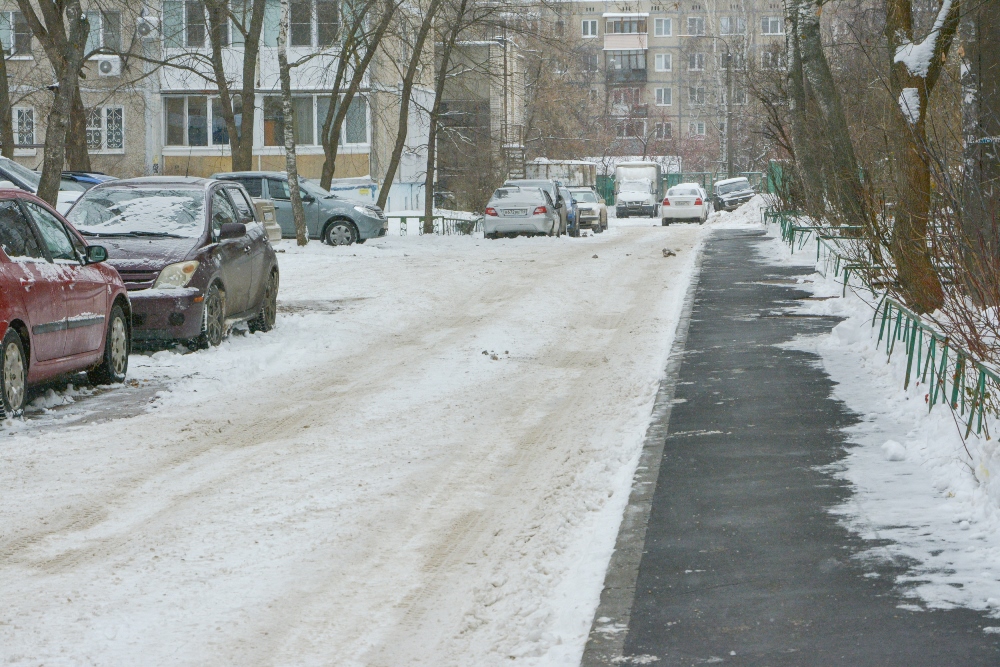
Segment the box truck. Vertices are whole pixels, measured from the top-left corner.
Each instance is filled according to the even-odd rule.
[[[662,199],[661,184],[661,165],[650,161],[631,161],[619,163],[615,170],[616,216],[620,218],[626,218],[630,216],[657,217]]]

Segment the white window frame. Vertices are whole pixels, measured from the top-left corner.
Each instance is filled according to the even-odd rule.
[[[704,106],[706,102],[706,88],[703,86],[689,86],[689,106]],[[691,95],[692,91],[694,91],[695,95]]]
[[[780,35],[784,34],[784,22],[782,18],[778,17],[762,17],[762,21],[761,23],[763,35]],[[774,30],[776,26],[778,30]],[[768,24],[765,26],[765,21]]]
[[[687,36],[705,36],[705,17],[695,17],[687,17]],[[692,26],[696,26],[693,31]]]
[[[741,35],[746,33],[746,22],[745,18],[737,16],[725,16],[719,18],[719,35]]]
[[[706,126],[705,122],[701,121],[690,121],[689,124],[689,136],[702,137],[706,136]]]
[[[88,142],[88,152],[94,154],[123,154],[125,151],[125,120],[124,107],[120,105],[108,105],[101,107],[97,107],[87,110],[88,115],[87,120],[87,130],[91,131],[90,122],[91,118],[90,114],[94,111],[99,112],[100,128],[93,128],[101,133],[101,141],[99,147],[90,147]],[[108,147],[108,138],[109,116],[115,111],[119,112],[121,120],[121,127],[120,129],[122,138],[120,147]]]
[[[10,49],[13,50],[15,33],[14,30],[14,14],[21,14],[21,12],[13,9],[8,11],[0,11],[0,15],[6,23],[9,30]],[[17,53],[6,58],[9,60],[33,60],[32,48],[34,37],[32,33],[29,37],[29,51],[26,53]],[[2,48],[6,53],[6,46]]]
[[[654,128],[654,135],[656,139],[667,139],[672,138],[672,123],[665,121],[655,123]]]
[[[119,48],[121,48],[122,35],[120,34],[122,29],[122,12],[118,10],[112,10],[106,11],[94,9],[85,12],[92,29],[97,31],[97,48],[102,48],[106,47],[104,17],[108,14],[117,14],[119,18]],[[89,42],[89,34],[85,39]]]
[[[764,51],[761,55],[761,65],[763,69],[767,69],[776,70],[785,69],[786,65],[785,60],[785,54],[780,51]]]
[[[657,87],[655,91],[656,106],[672,106],[672,88],[668,87]]]
[[[589,39],[598,37],[598,19],[584,19],[581,23],[581,34],[583,38]]]
[[[705,71],[705,53],[697,52],[699,53],[690,53],[688,59],[688,71]]]
[[[656,18],[654,21],[654,37],[667,37],[672,36],[672,18]]]
[[[672,71],[672,53],[657,53],[654,58],[655,72],[668,72]]]

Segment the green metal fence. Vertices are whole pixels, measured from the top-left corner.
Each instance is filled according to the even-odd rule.
[[[890,360],[899,342],[903,345],[907,359],[904,390],[914,378],[928,386],[926,398],[929,411],[938,403],[946,403],[964,423],[966,439],[972,433],[989,435],[984,413],[1000,417],[1000,373],[978,360],[970,353],[954,345],[948,336],[892,298],[884,294],[889,274],[888,267],[857,260],[857,253],[844,252],[843,244],[851,241],[851,234],[861,230],[859,226],[829,227],[803,224],[800,213],[771,207],[762,210],[762,222],[780,224],[781,238],[794,250],[801,250],[812,236],[817,241],[817,264],[824,274],[832,268],[835,276],[843,279],[844,293],[853,276],[862,282],[862,288],[882,298],[871,326],[879,325],[878,346],[884,339],[886,355]]]
[[[598,175],[596,184],[598,193],[603,199],[604,197],[607,206],[611,206],[615,204],[615,180],[613,176]]]

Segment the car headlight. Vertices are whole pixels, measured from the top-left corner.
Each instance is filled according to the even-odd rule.
[[[188,285],[199,265],[199,261],[186,261],[168,265],[162,269],[153,286],[154,289],[159,288],[182,288]]]
[[[353,207],[355,211],[367,216],[372,217],[378,217],[377,213],[374,209],[361,205],[357,205]]]

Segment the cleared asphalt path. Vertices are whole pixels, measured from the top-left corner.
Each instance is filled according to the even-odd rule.
[[[585,666],[632,664],[841,665],[1000,665],[1000,638],[981,629],[997,623],[972,610],[911,611],[893,582],[904,564],[860,562],[850,556],[872,546],[845,531],[826,510],[843,502],[851,489],[820,468],[838,462],[847,444],[840,429],[857,419],[830,396],[832,384],[812,354],[777,347],[796,336],[827,332],[837,321],[829,318],[791,316],[783,309],[808,295],[793,285],[801,269],[772,267],[756,261],[753,245],[761,241],[759,232],[719,230],[707,244],[699,284],[691,296],[689,328],[678,337],[667,378],[662,386],[650,433],[583,662]]]

